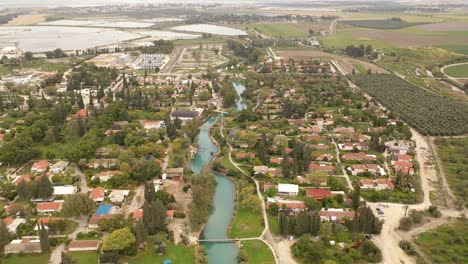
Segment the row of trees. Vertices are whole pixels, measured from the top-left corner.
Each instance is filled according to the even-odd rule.
[[[211,211],[213,204],[213,200],[216,184],[214,173],[207,167],[203,167],[199,175],[195,175],[190,179],[191,185],[193,202],[190,211],[190,219],[191,225],[194,230],[198,229],[201,225],[205,223]]]
[[[357,85],[374,98],[397,114],[408,124],[414,127],[424,135],[438,135],[440,136],[466,134],[468,131],[468,107],[465,103],[459,102],[449,97],[444,97],[418,87],[394,75],[388,74],[372,75],[358,75],[354,76]]]

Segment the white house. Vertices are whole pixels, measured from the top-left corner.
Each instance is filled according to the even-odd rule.
[[[278,184],[278,194],[281,195],[297,196],[299,192],[299,186],[294,184]]]
[[[58,161],[50,167],[50,171],[55,174],[62,173],[67,169],[69,162],[67,161]]]
[[[109,197],[110,201],[114,203],[122,203],[129,194],[130,191],[128,190],[112,190],[108,197]]]
[[[74,186],[70,185],[66,185],[64,186],[53,186],[54,191],[53,194],[54,195],[69,195],[74,194],[77,192],[77,188]]]
[[[144,129],[148,130],[166,128],[165,121],[161,120],[144,120],[146,121],[142,121],[141,123]]]

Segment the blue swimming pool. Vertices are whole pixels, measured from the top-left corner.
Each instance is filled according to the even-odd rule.
[[[109,214],[112,208],[112,205],[106,204],[102,204],[104,205],[100,205],[95,213],[97,215],[104,215]]]

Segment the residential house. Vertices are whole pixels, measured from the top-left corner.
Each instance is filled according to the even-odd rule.
[[[71,252],[77,252],[92,251],[94,252],[98,250],[101,243],[101,241],[99,240],[74,240],[70,242],[68,246],[68,250]]]
[[[98,224],[101,219],[109,219],[113,217],[115,215],[110,214],[106,214],[100,215],[93,214],[90,219],[88,223],[88,228],[93,229],[95,229],[99,228]]]
[[[321,171],[329,173],[331,173],[335,171],[335,166],[331,165],[321,164],[317,164],[311,163],[308,168],[310,172],[311,171]]]
[[[321,200],[326,197],[330,197],[334,196],[331,190],[320,189],[310,188],[306,188],[305,190],[306,196],[315,198],[315,199],[320,201]]]
[[[40,241],[41,240],[37,239],[32,240],[28,238],[24,238],[22,239],[17,239],[13,240],[7,245],[5,247],[4,253],[7,254],[11,254],[24,253],[29,254],[36,253],[40,253],[42,252],[41,248]]]
[[[69,162],[67,161],[58,161],[50,167],[50,171],[55,174],[61,173],[65,172],[68,166]]]
[[[392,180],[388,179],[361,179],[360,181],[361,189],[367,189],[379,191],[381,190],[390,189],[390,190],[394,189],[394,184]]]
[[[103,202],[105,198],[105,196],[106,190],[104,188],[100,187],[95,187],[90,194],[90,197],[94,202],[99,203]]]
[[[115,168],[117,165],[117,159],[96,159],[92,162],[87,164],[87,167],[95,169],[108,169]]]
[[[331,208],[327,209],[323,209],[319,211],[319,215],[322,221],[335,222],[344,223],[345,218],[346,219],[353,219],[355,214],[353,211],[346,211],[343,209],[338,209]]]
[[[318,126],[313,126],[311,127],[300,127],[299,129],[301,133],[311,133],[316,134],[321,132],[323,130]]]
[[[357,175],[359,174],[368,172],[374,175],[381,176],[386,175],[386,173],[384,169],[378,165],[376,164],[353,164],[353,165],[347,168],[347,170],[351,172],[352,175]]]
[[[254,166],[253,169],[255,175],[261,174],[265,174],[264,175],[268,173],[269,168],[266,166]]]
[[[309,144],[308,147],[309,147],[313,150],[315,150],[326,151],[330,149],[330,146],[325,144],[320,143],[318,144]]]
[[[173,110],[170,117],[172,121],[176,119],[178,119],[182,121],[189,121],[199,116],[203,110],[204,109],[202,109],[198,111],[186,110]]]
[[[356,130],[352,127],[338,127],[334,128],[333,132],[336,133],[354,133],[355,131]]]
[[[147,130],[147,131],[150,130],[157,129],[161,129],[166,127],[165,121],[161,120],[146,120],[141,122],[143,128]]]
[[[167,168],[165,172],[166,176],[167,179],[171,179],[175,181],[180,181],[183,177],[184,173],[184,169],[182,168]]]
[[[118,121],[120,122],[115,122],[111,125],[110,129],[109,129],[105,132],[105,136],[111,136],[121,131],[122,131],[122,127],[125,125],[128,125],[128,121]]]
[[[31,172],[38,174],[41,174],[46,172],[49,166],[49,162],[46,160],[40,160],[36,162],[35,162],[31,168]]]
[[[138,221],[138,220],[142,220],[143,216],[143,209],[136,209],[133,213],[133,217],[132,215],[133,220]]]
[[[109,197],[109,200],[113,203],[122,203],[129,194],[130,191],[128,190],[112,190],[108,197]]]
[[[299,192],[299,186],[295,184],[278,184],[278,194],[280,195],[297,196]]]
[[[77,192],[77,188],[75,186],[69,185],[66,185],[62,186],[53,186],[53,195],[56,196],[61,195],[59,196],[70,195],[75,194]]]
[[[395,172],[400,172],[404,174],[407,174],[414,175],[414,170],[413,166],[414,166],[412,162],[406,161],[396,161],[392,163],[395,170]]]
[[[31,176],[30,174],[26,174],[24,175],[17,176],[13,179],[12,183],[15,185],[19,185],[22,181],[30,182],[31,180]]]
[[[288,215],[292,215],[303,211],[306,209],[306,205],[303,201],[293,200],[286,200],[278,198],[271,198],[267,197],[267,205],[268,207],[274,204],[278,205],[278,210],[281,211],[285,211]]]
[[[332,161],[334,158],[334,156],[330,154],[326,153],[327,154],[321,154],[315,157],[315,160],[320,161]]]
[[[45,229],[49,229],[48,225],[53,222],[59,221],[64,219],[60,217],[42,217],[37,219],[37,223],[34,229],[35,231],[39,230],[39,227],[43,225]]]
[[[262,186],[263,192],[264,192],[269,189],[272,188],[276,188],[276,184],[275,184],[268,182],[262,185],[264,186]]]
[[[355,149],[360,150],[358,151],[368,150],[368,146],[362,142],[345,142],[347,143],[342,143],[338,144],[339,149],[345,151],[351,151]]]
[[[61,209],[64,201],[62,200],[59,201],[47,202],[38,203],[36,207],[38,213],[43,214],[51,214],[55,212],[59,212]]]
[[[364,152],[359,152],[357,153],[348,153],[343,155],[342,159],[345,160],[366,161],[373,161],[377,159],[376,155],[373,155],[367,154]]]
[[[248,158],[252,158],[251,159],[255,158],[255,154],[253,153],[240,152],[236,152],[235,154],[235,158],[238,160],[244,160]]]
[[[26,223],[26,219],[20,218],[16,218],[8,217],[4,219],[3,220],[3,221],[10,233],[16,234],[17,230],[17,228],[20,224],[24,224]]]
[[[101,172],[95,175],[90,179],[95,180],[99,179],[100,182],[106,182],[111,178],[114,176],[123,174],[123,172],[121,171],[103,171],[105,172]]]

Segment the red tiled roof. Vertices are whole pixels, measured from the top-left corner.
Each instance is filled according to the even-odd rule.
[[[166,210],[166,217],[168,217],[173,218],[174,216],[174,210]]]
[[[90,197],[94,200],[101,199],[99,198],[104,198],[106,189],[102,187],[97,187],[93,189],[90,195]]]
[[[410,161],[412,160],[412,156],[408,155],[400,154],[397,155],[397,160],[401,161],[400,160]]]
[[[87,109],[80,109],[77,113],[69,115],[69,118],[73,118],[72,119],[80,117],[81,118],[87,118],[89,115],[89,113]]]
[[[37,204],[37,207],[36,207],[38,211],[49,211],[51,210],[56,211],[60,210],[61,206],[62,206],[63,202],[45,202]]]
[[[310,164],[309,166],[309,170],[316,170],[327,171],[331,171],[335,170],[335,166],[319,164]]]
[[[394,164],[395,167],[401,167],[412,168],[413,166],[412,162],[398,161],[397,160]]]
[[[40,170],[46,170],[49,165],[48,161],[46,160],[40,160],[33,164],[33,167],[32,165],[31,169]]]
[[[29,174],[24,174],[26,175],[22,175],[16,178],[13,182],[13,184],[17,185],[21,183],[23,181],[30,182],[31,180],[31,175]]]
[[[3,223],[4,221],[5,225],[9,225],[13,223],[14,219],[10,217],[8,217],[4,219],[3,218]]]
[[[324,197],[328,197],[333,196],[333,195],[330,190],[317,189],[307,188],[306,188],[305,193],[306,191],[306,196],[313,197],[318,200],[322,200]]]
[[[305,203],[301,201],[296,201],[298,202],[276,202],[276,203],[280,209],[281,207],[282,209],[283,205],[287,207],[285,208],[292,209],[304,209],[306,208]]]
[[[110,214],[102,215],[97,215],[93,214],[90,219],[88,223],[90,225],[97,225],[99,222],[99,220],[104,219],[109,219],[113,217],[115,215]]]
[[[326,211],[322,210],[324,211],[319,211],[319,216],[330,217],[336,217],[340,219],[346,217],[350,218],[354,218],[355,213],[351,211]]]
[[[133,213],[133,219],[138,220],[138,219],[142,219],[143,217],[143,210],[141,209],[136,209]]]

